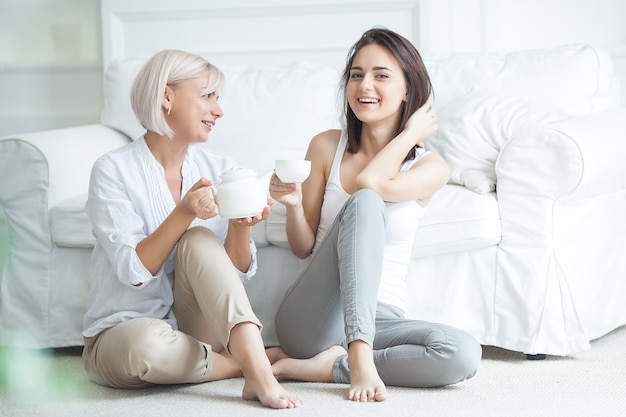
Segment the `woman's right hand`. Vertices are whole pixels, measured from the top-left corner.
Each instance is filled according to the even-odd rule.
[[[181,208],[187,213],[203,220],[211,218],[215,216],[220,212],[215,201],[213,193],[211,189],[212,182],[206,178],[202,177],[190,188],[180,201]]]
[[[273,172],[270,182],[270,188],[269,186],[270,195],[273,199],[287,206],[294,207],[302,204],[302,184],[282,182],[277,175]]]

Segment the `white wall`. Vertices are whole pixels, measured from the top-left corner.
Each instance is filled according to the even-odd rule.
[[[98,122],[102,101],[102,72],[100,62],[100,0],[0,0],[0,136],[17,133],[88,123]]]
[[[100,0],[0,0],[0,136],[87,123],[97,123],[102,105],[102,71],[100,42]],[[427,14],[423,27],[419,28],[420,42],[418,46],[425,55],[437,53],[495,51],[548,47],[575,42],[588,42],[604,48],[614,56],[616,70],[621,78],[624,101],[626,94],[626,0],[417,0],[424,6],[419,9]],[[64,30],[69,30],[70,37],[61,40]]]

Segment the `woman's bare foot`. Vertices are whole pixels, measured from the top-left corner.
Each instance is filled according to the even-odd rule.
[[[243,399],[252,401],[257,400],[264,406],[277,409],[296,408],[302,405],[302,401],[298,398],[292,395],[281,386],[273,375],[265,373],[254,376],[244,376],[245,382],[242,394]]]
[[[332,346],[332,347],[320,353],[309,359],[297,359],[286,357],[275,362],[272,367],[274,374],[278,380],[295,380],[311,382],[333,382],[333,367],[335,362],[338,357],[347,353],[343,347],[339,346]]]
[[[267,407],[282,409],[299,407],[303,404],[300,399],[292,395],[280,385],[273,373],[272,366],[265,350],[258,325],[248,322],[244,322],[236,325],[231,329],[229,347],[230,353],[242,370],[245,381],[242,396],[246,400],[257,400]]]
[[[350,343],[348,362],[350,369],[351,381],[348,393],[348,399],[356,402],[379,401],[384,401],[387,397],[387,391],[385,386],[376,369],[373,359],[372,348],[365,342],[358,340]]]

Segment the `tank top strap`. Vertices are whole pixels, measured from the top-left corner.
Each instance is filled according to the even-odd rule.
[[[342,130],[341,134],[340,139],[337,146],[331,167],[329,175],[328,183],[331,183],[341,189],[342,189],[339,175],[340,171],[340,166],[347,144],[347,134],[345,130]]]

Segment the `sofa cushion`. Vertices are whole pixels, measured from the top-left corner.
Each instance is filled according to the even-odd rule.
[[[499,244],[501,237],[500,217],[495,193],[478,194],[464,187],[455,185],[446,185],[432,198],[427,208],[416,233],[413,254],[415,258],[476,249]],[[272,245],[289,249],[285,227],[285,207],[277,202],[272,209],[270,216],[266,222],[267,239]]]
[[[226,82],[219,98],[225,116],[218,120],[209,141],[209,145],[233,157],[239,164],[263,173],[273,168],[275,159],[303,159],[310,141],[314,135],[326,130],[340,127],[337,101],[340,76],[336,69],[322,64],[300,62],[288,66],[259,68],[241,67],[225,69]]]
[[[524,100],[511,98],[504,98],[488,93],[475,91],[468,93],[454,101],[437,109],[439,130],[426,141],[426,147],[442,156],[449,165],[451,172],[449,183],[463,185],[476,192],[483,193],[494,191],[496,186],[495,164],[503,145],[521,129],[567,118],[566,114],[556,110],[544,108],[535,104],[530,104]]]
[[[95,242],[95,238],[92,233],[91,224],[85,209],[85,203],[88,195],[82,194],[63,201],[51,208],[50,212],[51,220],[51,236],[52,242],[59,246],[66,247],[92,248]]]
[[[464,54],[448,54],[424,58],[432,80],[435,100],[437,106],[445,106],[473,90],[483,91],[503,97],[518,98],[537,105],[559,109],[571,115],[576,115],[605,110],[619,106],[619,82],[615,76],[610,56],[607,52],[589,45],[581,44],[573,44],[550,49],[500,53]]]
[[[91,224],[85,209],[85,204],[87,197],[86,193],[66,200],[53,207],[50,212],[51,220],[51,238],[53,243],[59,246],[64,247],[92,248],[95,242],[95,238],[91,231]],[[260,222],[251,229],[252,236],[258,248],[268,246],[269,243],[265,235],[265,222]],[[0,219],[1,224],[3,219]]]
[[[127,135],[130,139],[134,140],[145,133],[145,131],[136,118],[132,109],[130,101],[130,95],[131,87],[135,77],[145,62],[147,60],[138,58],[137,59],[119,60],[115,61],[109,65],[105,72],[103,84],[104,106],[101,115],[101,123],[106,126],[113,128]]]
[[[414,258],[434,256],[449,253],[473,250],[499,244],[501,237],[501,224],[496,193],[479,194],[461,186],[448,184],[436,193],[431,200],[416,232],[413,253]]]
[[[220,93],[220,103],[225,116],[218,120],[209,139],[208,145],[234,158],[238,164],[261,173],[273,168],[274,159],[288,159],[303,158],[310,139],[319,132],[340,126],[337,108],[337,95],[340,75],[338,70],[330,66],[317,63],[299,62],[279,67],[255,67],[241,66],[222,68],[226,77],[225,85]],[[134,78],[145,61],[140,58],[113,62],[106,71],[104,86],[105,102],[101,117],[103,124],[121,131],[133,139],[143,134],[144,130],[134,116],[130,103],[130,89]]]

